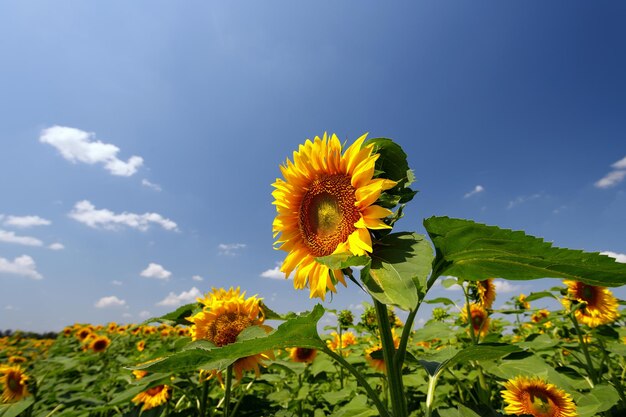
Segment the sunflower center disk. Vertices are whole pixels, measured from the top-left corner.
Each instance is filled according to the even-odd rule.
[[[237,337],[241,332],[244,329],[252,325],[252,321],[246,316],[240,315],[236,313],[228,313],[219,317],[214,321],[213,336],[209,334],[209,338],[216,346],[221,347],[235,342]]]
[[[20,378],[15,375],[11,374],[8,378],[8,384],[7,384],[10,391],[14,392],[18,392],[21,388],[20,383]]]
[[[554,404],[550,398],[543,393],[530,393],[528,400],[528,412],[535,416],[546,417],[551,417],[555,415],[555,409]]]
[[[355,189],[351,184],[350,176],[338,174],[322,176],[314,180],[303,197],[299,213],[299,227],[302,239],[315,257],[331,255],[340,243],[347,241],[349,235],[356,230],[354,225],[360,218],[360,214],[356,205]]]

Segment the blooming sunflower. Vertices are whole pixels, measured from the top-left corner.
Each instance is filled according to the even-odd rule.
[[[324,134],[322,138],[316,136],[313,142],[307,139],[293,154],[293,163],[288,159],[280,168],[285,180],[279,179],[272,185],[275,189],[272,193],[278,214],[273,222],[273,232],[279,249],[288,253],[280,269],[288,277],[295,268],[294,286],[297,290],[309,286],[310,298],[318,297],[324,300],[328,290],[336,293],[335,284],[339,281],[345,286],[342,270],[333,270],[317,262],[314,258],[341,253],[350,253],[354,255],[364,255],[372,252],[372,242],[369,229],[387,229],[391,227],[381,220],[390,215],[391,211],[375,204],[382,192],[395,186],[396,182],[381,178],[373,178],[375,163],[380,154],[373,154],[373,145],[362,146],[367,136],[362,136],[342,153],[342,146],[337,136]]]
[[[520,294],[518,298],[515,299],[515,304],[517,308],[524,310],[530,309],[530,305],[528,301],[526,301],[526,295],[524,294]]]
[[[167,385],[158,385],[136,395],[131,401],[138,405],[143,403],[142,412],[159,406],[165,403],[170,397],[171,392],[171,388]]]
[[[145,348],[145,340],[139,340],[141,341],[137,342],[136,347],[139,352],[142,352]]]
[[[90,349],[97,353],[104,352],[108,347],[111,343],[111,341],[108,337],[104,336],[98,336],[94,338],[93,338],[89,345],[89,349]]]
[[[289,351],[291,360],[295,361],[293,362],[309,363],[313,362],[317,354],[317,350],[316,349],[296,347],[297,348],[286,349]]]
[[[567,310],[570,308],[573,300],[585,304],[574,312],[577,321],[591,327],[595,327],[613,322],[619,317],[617,300],[612,294],[610,290],[604,287],[588,285],[581,282],[570,280],[563,281],[568,287],[568,296],[561,301]]]
[[[484,308],[489,309],[491,308],[496,297],[496,288],[493,282],[493,279],[490,278],[485,280],[479,281],[476,282],[477,287],[478,303],[482,305]]]
[[[353,332],[348,331],[342,333],[341,338],[338,333],[334,332],[330,335],[333,337],[331,340],[327,340],[327,345],[331,350],[336,351],[340,349],[345,349],[348,347],[357,343],[356,337]],[[348,353],[346,350],[344,353]]]
[[[0,382],[4,387],[1,398],[3,403],[18,401],[29,395],[27,384],[29,377],[25,374],[20,366],[16,365],[17,366],[0,366]]]
[[[245,292],[241,293],[240,288],[231,288],[227,291],[215,288],[203,298],[198,298],[199,302],[205,306],[202,311],[186,319],[193,324],[190,329],[192,340],[208,340],[218,347],[234,343],[241,331],[251,326],[260,326],[264,321],[264,315],[260,305],[261,300],[255,296],[245,299]],[[272,358],[271,352],[267,352],[239,359],[234,363],[233,369],[237,379],[241,379],[243,370],[254,370],[257,375],[259,374],[259,365],[263,365],[263,360]]]
[[[536,377],[530,377],[519,376],[503,384],[506,389],[500,392],[504,400],[508,405],[503,409],[507,414],[524,415],[530,415],[536,417],[573,417],[577,416],[576,407],[572,400],[571,396],[552,384],[549,384],[540,378]]]
[[[474,303],[470,304],[471,319],[471,323],[474,333],[480,336],[480,337],[484,337],[489,331],[490,321],[487,310],[481,305]],[[464,306],[461,312],[461,318],[463,322],[467,323],[468,314],[467,311],[467,306]]]
[[[379,344],[366,349],[365,352],[365,358],[368,363],[375,369],[380,372],[386,373],[386,367],[385,362],[382,356],[383,350],[382,346],[379,342]],[[394,333],[393,338],[395,348],[397,349],[399,345],[400,339]]]

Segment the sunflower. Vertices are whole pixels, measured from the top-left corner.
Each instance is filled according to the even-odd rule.
[[[227,290],[213,288],[212,293],[207,293],[205,297],[197,299],[204,307],[202,311],[186,319],[193,324],[190,329],[192,340],[207,340],[219,347],[236,342],[237,336],[246,328],[253,326],[261,326],[264,321],[264,315],[260,305],[261,300],[255,296],[245,299],[245,292],[241,293],[240,288],[231,288]],[[239,359],[234,363],[233,369],[237,378],[241,380],[243,370],[254,370],[257,375],[259,374],[259,364],[263,365],[263,361],[272,357],[271,351]],[[270,327],[265,327],[268,332]]]
[[[92,336],[92,332],[91,328],[87,327],[83,327],[85,328],[81,328],[76,334],[76,337],[82,342],[86,340],[91,334]]]
[[[97,353],[104,352],[108,347],[111,343],[111,341],[108,337],[104,336],[97,336],[90,342],[89,346],[89,350],[90,349]]]
[[[316,349],[296,347],[297,348],[286,349],[289,351],[291,360],[295,361],[293,362],[309,363],[313,362],[317,354],[317,350]]]
[[[549,384],[540,378],[536,377],[530,377],[519,376],[504,383],[505,390],[501,391],[502,397],[508,405],[503,409],[507,414],[524,415],[530,415],[536,417],[573,417],[577,416],[576,407],[572,400],[571,396],[552,384]]]
[[[167,385],[158,385],[136,395],[131,401],[138,405],[143,403],[142,412],[159,406],[165,403],[170,397],[171,392],[171,388]]]
[[[309,286],[310,298],[318,297],[324,300],[327,291],[336,292],[335,285],[338,281],[346,286],[342,270],[332,270],[314,260],[318,257],[341,253],[360,255],[372,252],[372,242],[369,229],[391,229],[382,219],[392,214],[390,210],[374,204],[383,191],[395,186],[396,182],[381,178],[374,178],[375,163],[380,154],[373,154],[373,144],[362,147],[367,135],[362,136],[342,153],[342,146],[337,136],[324,134],[322,138],[316,136],[313,142],[307,139],[293,154],[293,163],[288,159],[280,168],[285,180],[279,179],[272,185],[275,189],[272,193],[278,214],[273,222],[273,232],[279,249],[288,253],[280,269],[288,277],[295,268],[294,286],[297,290]]]
[[[520,294],[515,300],[515,304],[517,308],[524,310],[530,309],[530,305],[528,301],[526,301],[526,295],[522,294]]]
[[[139,352],[142,352],[145,348],[145,340],[139,340],[141,341],[137,342],[136,347]]]
[[[486,310],[491,308],[496,297],[496,288],[493,282],[493,279],[490,278],[485,280],[479,281],[476,282],[477,287],[478,303],[482,305]]]
[[[471,322],[474,333],[483,338],[489,331],[490,321],[487,310],[481,305],[474,303],[470,303],[471,318]],[[467,311],[467,305],[465,305],[461,312],[461,318],[464,323],[467,323],[468,314]]]
[[[386,373],[386,367],[385,362],[382,356],[383,352],[382,346],[379,342],[379,344],[371,347],[365,350],[365,358],[368,363],[375,369],[380,372]],[[395,348],[397,349],[399,345],[400,339],[394,333],[393,338]]]
[[[345,349],[348,347],[357,343],[356,337],[353,332],[348,331],[342,333],[341,338],[338,333],[334,332],[331,334],[332,338],[331,340],[327,340],[327,345],[331,350],[336,351],[340,349]],[[344,354],[347,354],[349,352],[344,350]]]
[[[4,387],[1,398],[3,403],[18,401],[29,395],[27,384],[29,377],[25,374],[20,366],[16,365],[17,366],[0,366],[0,382]]]
[[[575,310],[574,314],[578,322],[588,325],[590,327],[595,327],[613,322],[619,317],[617,300],[612,294],[610,290],[604,287],[588,285],[581,282],[569,280],[563,281],[568,287],[568,292],[567,297],[561,300],[566,309],[570,309],[573,301],[585,304],[582,307]]]

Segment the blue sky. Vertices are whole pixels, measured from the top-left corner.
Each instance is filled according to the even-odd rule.
[[[397,2],[392,5],[373,2],[319,2],[295,5],[291,2],[138,2],[16,1],[0,3],[0,216],[0,328],[53,331],[75,322],[137,321],[172,310],[175,303],[215,287],[235,285],[262,297],[276,311],[303,310],[313,305],[306,291],[296,292],[290,282],[260,276],[283,259],[283,253],[273,250],[271,184],[280,173],[278,166],[306,139],[327,131],[352,141],[365,132],[394,139],[406,150],[420,190],[397,229],[423,231],[421,220],[434,214],[461,217],[529,232],[565,247],[626,254],[626,42],[626,4],[558,1],[545,4],[522,2]],[[340,309],[357,305],[368,297],[353,286],[342,288],[326,307]],[[500,300],[559,281],[503,285]],[[461,296],[438,288],[433,295]],[[623,288],[614,291],[624,299]]]

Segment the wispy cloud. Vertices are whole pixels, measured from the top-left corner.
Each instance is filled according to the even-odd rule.
[[[623,254],[610,251],[604,251],[599,253],[613,258],[618,262],[622,263],[626,263],[626,254]]]
[[[232,243],[228,244],[220,243],[218,246],[219,254],[221,255],[234,256],[241,249],[245,248],[247,245],[243,243]]]
[[[11,215],[6,217],[3,222],[4,226],[11,227],[23,228],[27,228],[37,226],[46,226],[51,224],[51,221],[40,217],[31,215],[27,216],[13,216]],[[1,220],[4,216],[0,218]]]
[[[503,294],[517,292],[522,290],[523,286],[515,284],[513,284],[508,281],[500,279],[493,280],[496,290],[497,293],[499,293]]]
[[[87,132],[76,128],[60,126],[53,126],[42,131],[39,139],[41,143],[49,144],[56,148],[65,159],[73,163],[80,162],[91,165],[96,164],[103,164],[105,169],[113,175],[120,176],[133,176],[143,164],[143,158],[136,156],[132,156],[125,162],[116,156],[120,150],[117,146],[96,140],[94,132]]]
[[[164,268],[164,267],[158,264],[154,263],[150,263],[147,268],[141,271],[140,275],[143,277],[161,279],[166,280],[170,277],[172,273]]]
[[[43,279],[43,276],[37,271],[35,262],[32,257],[25,255],[17,257],[12,261],[0,257],[0,273],[24,276],[38,280]]]
[[[101,228],[111,230],[117,230],[125,226],[144,231],[148,230],[151,224],[155,224],[159,225],[166,230],[177,230],[177,224],[173,221],[164,217],[157,213],[148,212],[143,214],[125,212],[117,214],[107,209],[98,209],[89,201],[83,200],[76,203],[73,209],[68,215],[71,218],[92,228]]]
[[[193,277],[192,275],[192,280],[199,282],[203,281],[203,278],[202,277],[198,275],[194,275]]]
[[[524,196],[519,196],[517,197],[513,200],[509,201],[507,208],[507,209],[511,209],[521,204],[537,199],[541,197],[541,194],[532,194],[534,195]]]
[[[138,315],[140,318],[145,319],[146,319],[152,316],[152,315],[149,311],[143,310]]]
[[[56,242],[57,243],[53,243],[48,246],[49,249],[54,250],[56,251],[65,249],[65,247],[63,244]]]
[[[0,230],[0,242],[11,243],[23,245],[28,246],[34,246],[38,247],[43,245],[42,241],[36,238],[28,236],[20,236],[11,231]]]
[[[114,280],[110,282],[112,283],[110,284],[118,286],[120,286],[124,284],[120,281],[118,280]]]
[[[260,274],[261,277],[273,279],[284,280],[286,277],[284,272],[280,271],[280,264],[277,264],[273,269],[269,269],[265,271]]]
[[[162,189],[160,185],[156,184],[151,182],[146,179],[142,179],[142,180],[141,184],[146,187],[159,192],[163,190]]]
[[[118,298],[117,296],[105,296],[107,297],[103,297],[97,301],[94,305],[97,308],[105,308],[125,306],[126,305],[126,301]]]
[[[612,187],[618,184],[623,181],[626,176],[626,156],[620,160],[612,164],[611,167],[614,169],[608,173],[602,178],[595,183],[595,187],[604,189]]]
[[[156,304],[158,306],[166,306],[175,307],[196,301],[197,298],[202,297],[202,293],[195,287],[193,287],[188,291],[184,291],[179,294],[175,294],[174,292],[170,292],[165,298]]]
[[[473,190],[469,192],[464,195],[464,198],[469,198],[477,194],[481,193],[485,191],[484,187],[481,185],[476,185]]]

